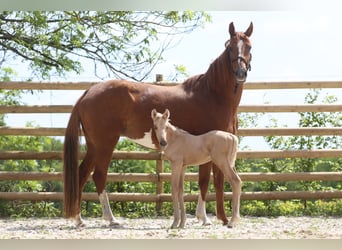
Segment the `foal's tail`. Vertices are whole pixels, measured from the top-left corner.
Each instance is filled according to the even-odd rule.
[[[81,121],[78,110],[78,101],[72,110],[70,118],[66,129],[64,142],[63,161],[63,168],[64,190],[64,216],[67,218],[71,217],[75,217],[77,212],[80,200],[79,185],[79,170],[78,166],[79,154],[79,137],[81,128]],[[81,100],[83,96],[79,99]]]

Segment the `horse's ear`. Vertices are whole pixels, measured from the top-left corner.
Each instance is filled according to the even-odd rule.
[[[154,119],[156,117],[157,113],[156,109],[153,109],[151,112],[151,117]]]
[[[170,111],[167,109],[166,109],[163,115],[164,120],[165,119],[168,119],[170,115]]]
[[[232,21],[229,26],[229,32],[231,37],[235,35],[236,32],[235,31],[234,23]]]
[[[246,36],[250,37],[253,31],[253,23],[251,22],[248,28],[244,33]]]

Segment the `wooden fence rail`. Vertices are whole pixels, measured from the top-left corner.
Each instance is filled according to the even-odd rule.
[[[108,181],[117,182],[149,182],[156,183],[156,194],[132,193],[109,193],[109,199],[115,201],[134,201],[155,202],[158,210],[158,204],[171,201],[171,195],[163,192],[163,183],[170,181],[170,173],[163,172],[163,154],[158,152],[131,152],[113,151],[113,159],[134,160],[156,160],[156,172],[148,174],[144,173],[128,173],[124,174],[114,173],[108,173]],[[273,181],[342,181],[342,172],[314,172],[312,173],[240,173],[241,179],[246,182]],[[286,151],[279,150],[251,151],[238,151],[238,159],[260,158],[336,158],[342,156],[342,149],[310,150]],[[333,128],[313,127],[311,128],[241,128],[237,131],[239,136],[270,136],[325,135],[342,136],[342,128]],[[317,191],[313,192],[303,191],[263,192],[242,192],[241,200],[268,200],[277,199],[281,200],[296,199],[323,199],[342,198],[342,191]],[[273,105],[240,105],[238,111],[244,112],[342,112],[342,104],[327,104]],[[342,89],[342,81],[321,81],[317,82],[260,82],[246,83],[243,91],[254,90],[265,90],[323,88],[335,88]],[[50,90],[85,90],[97,82],[56,82],[52,83],[36,82],[0,82],[0,89],[17,90],[29,89]],[[36,113],[69,113],[73,105],[28,105],[26,106],[0,106],[0,113],[9,114]],[[62,152],[58,151],[40,152],[18,151],[1,151],[0,160],[62,160]],[[0,172],[0,181],[19,180],[62,181],[62,173],[12,172]],[[64,136],[65,128],[34,128],[0,127],[0,135]],[[62,200],[62,193],[56,192],[0,192],[0,199],[9,200]],[[83,193],[84,200],[98,200],[97,193]],[[185,181],[197,181],[199,174],[186,173]],[[185,201],[197,201],[197,194],[185,194]],[[207,201],[215,201],[215,194],[207,194]],[[178,83],[162,82],[157,82],[161,85],[173,85]],[[225,196],[226,201],[231,199],[231,193],[227,192]]]
[[[294,136],[303,135],[307,136],[318,135],[331,135],[338,136],[342,135],[342,127],[334,127],[330,128],[326,127],[313,127],[291,128],[242,128],[238,129],[238,135],[241,136]],[[65,132],[65,128],[61,128],[39,127],[38,128],[32,127],[14,127],[2,126],[0,129],[0,135],[14,135],[47,136],[64,136]]]
[[[342,105],[324,104],[314,105],[316,104],[291,105],[269,105],[240,105],[238,108],[238,112],[251,112],[255,113],[260,112],[262,113],[267,112],[328,112],[342,112]],[[0,113],[70,113],[72,109],[73,105],[38,105],[16,106],[0,106]]]
[[[262,150],[258,151],[254,150],[248,150],[240,151],[236,154],[238,159],[255,159],[268,158],[272,159],[283,158],[336,158],[342,156],[342,149],[318,149],[316,150]],[[10,160],[8,159],[17,160],[62,160],[62,152],[60,151],[37,152],[21,151],[2,151],[0,154],[0,160]],[[163,155],[159,156],[160,152],[136,152],[114,151],[112,158],[113,160],[117,159],[130,160],[164,160]],[[80,158],[83,159],[85,153],[81,151]]]

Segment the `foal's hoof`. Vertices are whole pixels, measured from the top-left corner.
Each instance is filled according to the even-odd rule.
[[[110,222],[109,225],[110,227],[115,228],[123,228],[123,224],[119,221],[118,220],[114,220]]]
[[[85,228],[86,226],[87,225],[83,222],[79,222],[75,224],[77,228]]]
[[[227,226],[229,228],[233,228],[237,226],[238,225],[238,221],[240,220],[236,219],[234,220],[230,220]]]
[[[86,225],[83,220],[76,220],[75,222],[75,226],[78,228],[82,228],[86,227]]]

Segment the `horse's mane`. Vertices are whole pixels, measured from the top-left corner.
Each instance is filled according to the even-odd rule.
[[[193,76],[185,80],[183,84],[185,92],[200,91],[207,91],[209,90],[220,91],[220,84],[227,83],[230,69],[229,65],[230,63],[228,50],[226,48],[223,53],[211,63],[206,73],[198,75]]]

